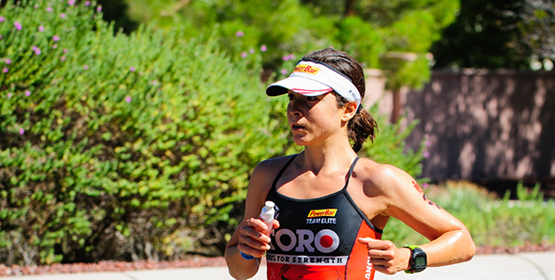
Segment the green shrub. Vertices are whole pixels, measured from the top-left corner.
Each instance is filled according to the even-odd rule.
[[[417,119],[409,124],[406,128],[402,128],[402,120],[394,124],[389,123],[386,116],[377,113],[377,106],[373,106],[369,111],[378,124],[379,128],[377,131],[375,140],[372,142],[368,139],[358,155],[367,157],[381,164],[390,164],[399,168],[405,171],[415,178],[419,178],[422,172],[422,166],[421,162],[424,158],[423,154],[424,146],[424,141],[419,149],[415,151],[411,150],[406,147],[405,139],[409,136],[418,123]],[[418,180],[422,182],[427,181],[424,177]]]
[[[0,51],[3,71],[0,75],[0,197],[0,261],[4,263],[51,263],[61,261],[90,261],[102,259],[168,259],[199,247],[182,245],[201,242],[205,247],[226,244],[221,235],[236,226],[245,194],[249,171],[263,158],[284,153],[288,140],[277,136],[286,129],[280,124],[281,104],[264,96],[257,68],[248,68],[246,61],[233,62],[211,41],[201,44],[194,40],[184,41],[179,30],[165,35],[145,27],[130,36],[114,33],[111,27],[100,20],[101,14],[84,2],[74,5],[69,1],[24,1],[16,5],[9,1],[0,12],[3,20],[0,24]]]
[[[545,201],[540,191],[540,184],[536,185],[532,190],[528,189],[520,182],[517,187],[517,200],[509,200],[510,193],[508,191],[503,199],[492,204],[487,214],[484,218],[487,222],[487,234],[484,232],[477,232],[477,237],[479,241],[492,246],[512,246],[523,245],[527,243],[536,244],[548,243],[555,244],[555,229],[553,226],[555,223],[555,203],[551,200]]]
[[[189,253],[219,254],[243,214],[243,205],[250,172],[263,159],[301,151],[291,142],[285,120],[287,98],[267,98],[260,80],[261,60],[258,53],[247,57],[231,56],[219,49],[217,36],[184,40],[184,30],[156,31],[144,26],[130,36],[114,32],[113,27],[102,21],[100,7],[88,1],[33,1],[7,2],[0,12],[0,162],[0,262],[7,264],[49,264],[59,262],[87,262],[103,260],[174,259]],[[377,149],[376,158],[382,152],[401,159],[402,148],[392,151]],[[405,134],[391,136],[399,146]]]

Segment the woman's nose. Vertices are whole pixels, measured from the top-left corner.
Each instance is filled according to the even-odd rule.
[[[289,106],[289,110],[290,114],[295,115],[300,115],[302,112],[302,99],[301,101],[299,97],[298,99],[292,100],[290,101]]]

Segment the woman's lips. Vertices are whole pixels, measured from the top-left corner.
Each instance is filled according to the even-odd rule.
[[[304,126],[297,124],[292,124],[291,127],[292,130],[299,130],[304,129]]]

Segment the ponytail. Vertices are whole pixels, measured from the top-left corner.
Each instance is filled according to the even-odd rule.
[[[354,141],[353,150],[357,153],[361,150],[364,143],[368,138],[373,142],[376,135],[376,130],[378,129],[378,125],[374,118],[360,105],[355,115],[348,123],[348,138]],[[338,107],[344,107],[348,102],[345,98],[335,93]]]
[[[364,100],[365,90],[365,79],[363,70],[361,64],[346,53],[329,47],[325,49],[312,52],[304,56],[303,59],[308,59],[323,62],[347,76],[353,83],[360,93],[363,101]],[[378,127],[377,123],[369,113],[360,106],[359,107],[357,113],[348,123],[348,137],[354,141],[353,148],[355,152],[359,152],[368,137],[372,142],[375,137],[375,134]],[[344,106],[348,101],[336,93],[338,107]]]
[[[348,126],[348,132],[349,138],[354,141],[353,150],[358,153],[362,148],[363,143],[364,143],[368,137],[372,143],[376,135],[376,131],[378,127],[377,123],[369,113],[361,106],[358,111],[356,115],[349,121]]]

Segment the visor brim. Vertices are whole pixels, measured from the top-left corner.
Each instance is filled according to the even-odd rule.
[[[303,95],[308,96],[316,96],[324,94],[332,91],[332,88],[326,85],[314,80],[309,79],[302,77],[298,77],[292,76],[274,83],[267,87],[266,92],[267,96],[276,96],[284,94],[291,90]]]

